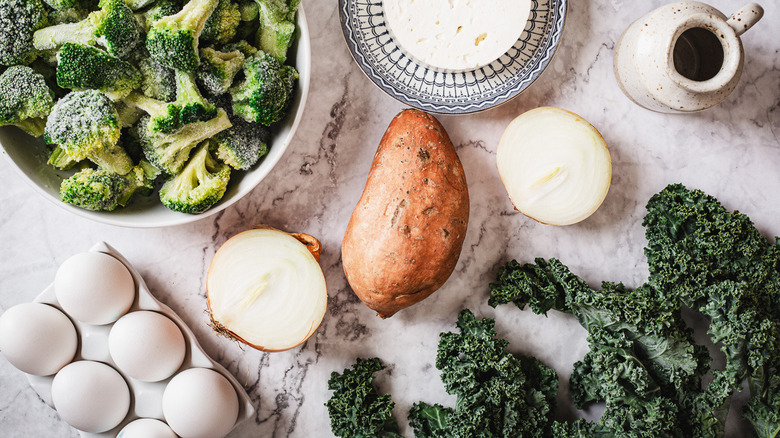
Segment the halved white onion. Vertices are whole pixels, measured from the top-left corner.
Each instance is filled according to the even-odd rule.
[[[596,211],[603,201],[609,189],[611,177],[611,159],[607,146],[599,132],[589,123],[581,117],[568,111],[552,107],[541,107],[526,112],[514,119],[505,130],[497,149],[497,163],[498,171],[510,198],[516,209],[525,215],[545,224],[568,225],[582,221]]]
[[[243,232],[231,238],[221,246],[212,259],[207,276],[208,303],[213,328],[220,333],[263,351],[280,351],[292,348],[306,341],[320,325],[326,311],[327,293],[325,278],[318,263],[319,243],[315,238],[302,234],[291,234],[271,228],[260,228]]]

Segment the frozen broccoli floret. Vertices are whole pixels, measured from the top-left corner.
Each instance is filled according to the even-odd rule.
[[[98,44],[106,48],[111,55],[119,57],[125,57],[135,48],[140,39],[140,29],[132,11],[123,0],[100,0],[100,9],[89,14],[84,20],[74,23],[65,23],[40,29],[33,35],[33,44],[37,50],[51,50],[56,49],[69,42],[84,45],[93,45]]]
[[[243,70],[245,76],[244,80],[230,89],[233,100],[233,112],[248,121],[259,123],[268,126],[282,119],[286,114],[293,99],[295,84],[298,78],[298,73],[292,66],[282,65],[274,56],[260,52],[245,61]]]
[[[233,126],[217,134],[212,140],[216,145],[216,157],[235,169],[246,170],[250,168],[269,152],[267,144],[270,138],[270,131],[260,124],[248,122],[238,116],[230,116],[230,120]]]
[[[58,86],[74,90],[94,89],[104,92],[113,100],[121,98],[140,86],[142,80],[141,73],[132,65],[97,48],[70,43],[65,43],[57,53],[58,65],[56,73]]]
[[[226,93],[232,84],[233,80],[237,73],[241,71],[246,57],[238,50],[226,53],[209,48],[204,48],[200,50],[201,63],[198,69],[197,74],[198,83],[211,95],[217,95]]]
[[[36,50],[33,44],[33,33],[47,25],[47,18],[45,9],[40,0],[0,0],[0,65],[10,66],[30,63],[36,56]]]
[[[137,64],[142,76],[141,90],[143,94],[154,99],[166,102],[170,102],[176,99],[176,83],[175,70],[161,64],[147,56],[143,56],[139,60]]]
[[[153,179],[149,179],[142,166],[135,166],[127,174],[121,175],[102,169],[85,168],[62,182],[60,188],[61,201],[86,209],[96,211],[112,211],[119,207],[125,207],[135,193],[147,195],[151,193],[154,184]]]
[[[0,125],[15,125],[32,135],[37,137],[43,134],[46,118],[54,104],[54,95],[47,85],[44,77],[28,66],[12,66],[5,70],[0,77]]]
[[[48,145],[53,147],[48,151],[49,157],[47,161],[47,164],[62,170],[66,170],[70,169],[74,166],[80,162],[73,159],[63,150],[63,148],[57,145]]]
[[[214,158],[209,151],[209,141],[205,141],[195,150],[192,157],[180,173],[172,177],[164,183],[160,190],[160,198],[163,204],[169,209],[185,213],[195,214],[204,212],[221,199],[225,192],[230,178],[230,167]]]
[[[123,101],[129,105],[138,107],[147,112],[150,116],[146,125],[151,132],[168,133],[174,133],[186,125],[196,122],[209,120],[217,116],[217,108],[201,96],[192,74],[177,70],[175,73],[177,86],[177,93],[176,100],[170,103],[158,101],[136,92],[132,93]]]
[[[219,109],[216,117],[210,120],[188,124],[178,131],[168,134],[151,131],[148,127],[148,115],[141,119],[137,125],[139,140],[145,156],[154,166],[171,175],[179,173],[186,163],[193,148],[202,141],[211,137],[232,126],[227,115],[224,110]]]
[[[127,5],[134,11],[137,11],[147,7],[155,2],[155,0],[126,0]]]
[[[281,62],[284,62],[288,49],[294,40],[296,28],[295,23],[295,15],[300,0],[291,0],[289,4],[283,0],[256,0],[259,6],[260,25],[260,31],[258,37],[260,49],[271,54]]]
[[[190,0],[181,11],[173,15],[164,17],[154,23],[147,34],[146,46],[153,59],[162,64],[182,71],[193,72],[197,69],[199,62],[198,50],[199,38],[207,20],[218,4],[219,0]]]
[[[218,5],[206,22],[200,37],[202,41],[214,43],[227,43],[235,36],[237,27],[241,20],[241,14],[238,5],[228,0],[219,0]]]
[[[226,44],[221,47],[220,51],[225,52],[239,51],[243,54],[245,58],[250,58],[258,53],[258,49],[251,45],[246,40],[242,39],[235,42],[230,43]]]
[[[132,126],[136,124],[146,113],[142,110],[136,107],[128,105],[122,101],[115,102],[115,107],[117,111],[119,121],[122,128],[127,128]]]
[[[259,16],[259,4],[253,0],[238,0],[238,5],[240,13],[240,20],[245,22],[258,20]]]
[[[167,16],[173,15],[182,10],[182,3],[178,0],[157,0],[152,6],[141,12],[136,12],[136,18],[142,25],[145,32],[149,31],[155,22]]]
[[[121,132],[121,128],[116,110],[112,102],[103,94],[95,90],[71,92],[55,104],[47,120],[44,135],[45,143],[58,145],[74,160],[79,161],[88,159],[107,171],[122,175],[128,173],[133,166],[132,160],[118,143]]]

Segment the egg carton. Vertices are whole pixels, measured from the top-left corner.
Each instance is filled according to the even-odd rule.
[[[180,329],[184,337],[186,345],[186,353],[183,363],[173,376],[158,382],[143,382],[131,378],[118,367],[112,359],[108,347],[108,335],[114,323],[100,326],[83,323],[69,316],[76,329],[79,339],[79,345],[75,356],[72,361],[87,360],[105,363],[115,369],[127,382],[131,395],[131,404],[128,414],[118,426],[106,432],[98,433],[79,432],[83,438],[114,438],[127,423],[139,418],[151,418],[165,421],[162,406],[163,393],[168,382],[175,376],[186,369],[198,367],[211,369],[223,375],[234,387],[239,399],[239,411],[235,426],[254,416],[255,410],[247,393],[235,378],[221,365],[210,357],[199,344],[193,333],[181,318],[170,308],[156,299],[150,292],[141,276],[119,252],[105,242],[94,244],[90,251],[108,254],[123,263],[131,274],[135,284],[136,296],[132,306],[128,312],[145,310],[158,312],[170,318]],[[53,404],[51,389],[54,376],[38,376],[26,374],[29,383],[46,404],[56,410]],[[56,300],[53,283],[32,301],[51,305],[68,315]]]

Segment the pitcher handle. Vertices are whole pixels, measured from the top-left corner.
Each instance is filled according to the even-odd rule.
[[[733,28],[738,36],[742,34],[750,28],[763,17],[764,11],[762,7],[756,3],[751,3],[746,5],[731,15],[727,21],[728,25]]]

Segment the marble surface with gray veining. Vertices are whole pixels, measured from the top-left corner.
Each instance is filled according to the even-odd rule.
[[[557,257],[595,286],[602,280],[622,281],[636,287],[647,278],[642,221],[646,200],[669,183],[680,182],[716,196],[729,208],[748,214],[767,237],[780,233],[780,123],[780,2],[763,0],[766,16],[741,38],[746,52],[743,77],[734,94],[718,107],[691,115],[664,115],[636,107],[620,91],[612,73],[612,51],[625,26],[666,1],[571,0],[564,34],[556,56],[541,77],[523,95],[498,108],[470,116],[439,117],[455,144],[467,174],[471,199],[471,213],[467,236],[456,270],[443,288],[423,302],[382,321],[355,297],[345,280],[340,261],[340,244],[349,216],[360,195],[376,147],[388,123],[403,106],[373,86],[353,62],[341,35],[336,0],[303,0],[310,26],[312,50],[312,83],[303,120],[289,149],[268,177],[244,199],[219,214],[189,225],[160,229],[128,229],[88,222],[39,197],[13,170],[6,157],[0,161],[0,311],[32,299],[52,281],[58,265],[73,253],[87,250],[97,241],[109,242],[138,268],[155,296],[182,315],[208,353],[230,370],[247,389],[257,410],[256,417],[236,427],[229,437],[331,437],[325,403],[329,395],[326,385],[330,373],[350,365],[356,357],[379,356],[388,367],[375,380],[381,391],[394,394],[395,412],[405,436],[412,436],[404,417],[413,402],[421,400],[452,405],[455,399],[445,392],[433,363],[439,332],[452,330],[459,309],[469,308],[479,315],[496,318],[497,333],[510,341],[510,351],[534,355],[557,370],[562,378],[560,418],[597,417],[598,411],[577,412],[568,400],[566,383],[573,364],[587,352],[584,330],[570,317],[553,312],[543,318],[507,305],[495,310],[486,305],[488,284],[501,264],[513,258],[525,263],[535,257]],[[242,347],[213,334],[207,323],[204,280],[207,266],[216,249],[230,236],[261,223],[317,236],[323,244],[322,264],[329,289],[328,311],[320,329],[302,346],[286,352],[267,354]],[[601,208],[588,220],[569,227],[545,226],[514,212],[494,167],[496,145],[509,120],[527,110],[549,104],[578,113],[600,130],[609,146],[613,162],[612,186]],[[19,371],[0,358],[0,437],[77,437],[77,433],[40,400]],[[741,7],[742,0],[712,0],[711,4],[727,14]],[[740,436],[732,426],[730,436]]]

